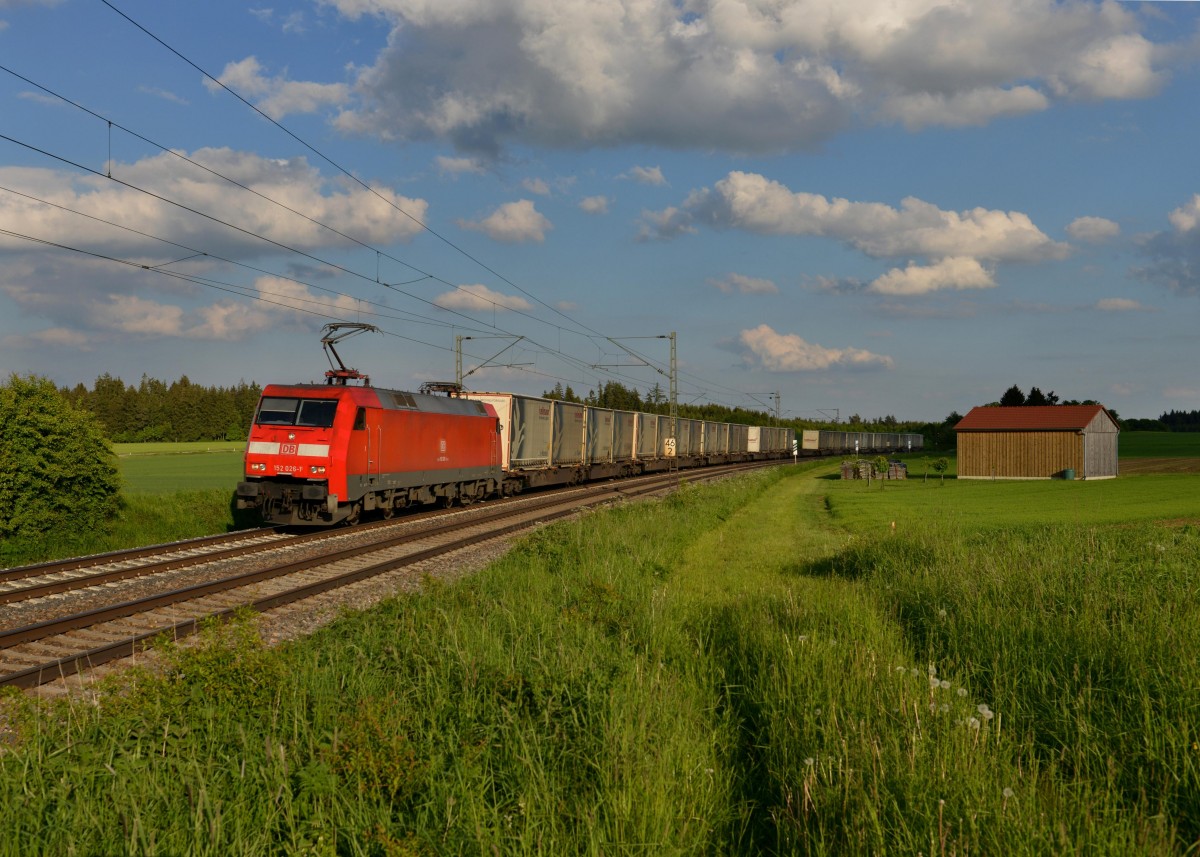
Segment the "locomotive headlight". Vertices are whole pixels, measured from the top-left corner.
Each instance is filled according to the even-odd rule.
[[[314,474],[324,474],[326,469],[324,466],[312,465],[310,467],[310,472]]]

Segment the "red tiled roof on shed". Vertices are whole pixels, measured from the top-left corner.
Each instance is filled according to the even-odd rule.
[[[1106,412],[1102,405],[1058,405],[1054,406],[1017,406],[1013,407],[987,406],[973,408],[955,427],[955,431],[995,431],[999,430],[1050,431],[1080,431],[1086,428],[1099,412]]]

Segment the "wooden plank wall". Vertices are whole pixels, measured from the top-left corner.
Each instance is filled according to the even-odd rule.
[[[1060,475],[1064,469],[1073,468],[1081,479],[1084,475],[1084,437],[1073,431],[1035,432],[999,432],[961,432],[957,438],[957,464],[959,478],[1049,478]]]
[[[1085,478],[1110,477],[1118,475],[1118,434],[1114,432],[1089,432],[1085,440],[1085,458],[1083,474]]]

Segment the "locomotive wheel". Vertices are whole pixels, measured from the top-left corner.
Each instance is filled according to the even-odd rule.
[[[361,522],[362,503],[356,503],[351,506],[350,510],[344,521],[347,526],[354,526]]]
[[[394,513],[393,507],[389,505],[382,508],[382,516],[385,520],[393,517]]]

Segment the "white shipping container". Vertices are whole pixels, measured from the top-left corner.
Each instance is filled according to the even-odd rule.
[[[583,462],[586,446],[586,406],[581,404],[556,401],[550,402],[553,406],[553,426],[551,444],[551,465],[577,464]]]
[[[592,407],[588,407],[586,413],[587,435],[587,462],[592,463],[612,462],[613,458],[615,423],[614,410]]]

